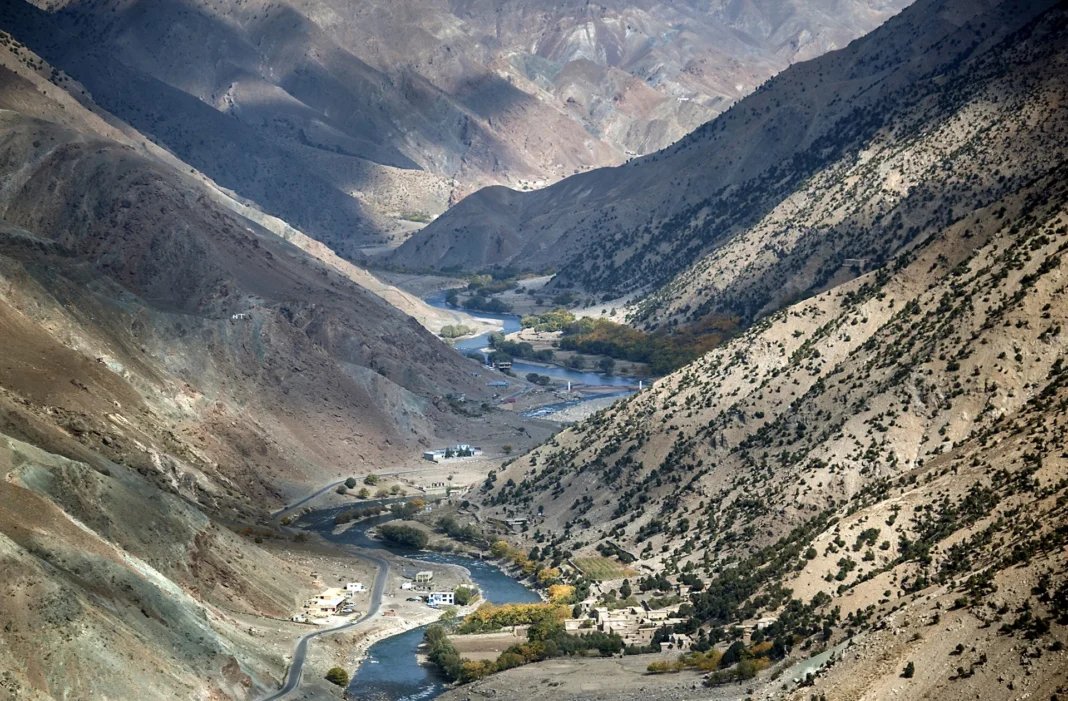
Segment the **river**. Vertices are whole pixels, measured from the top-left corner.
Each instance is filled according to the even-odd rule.
[[[549,364],[535,364],[515,359],[512,368],[516,375],[522,377],[529,373],[535,373],[549,376],[558,381],[597,386],[629,387],[637,383],[634,378],[614,375],[605,375],[593,372],[584,372]],[[499,321],[503,324],[503,333],[508,334],[518,331],[522,328],[519,316],[512,314],[497,314],[479,311],[463,310],[476,318]],[[452,346],[458,351],[465,354],[471,351],[483,352],[489,345],[489,332],[478,336],[458,341]],[[459,311],[445,301],[445,292],[424,299],[431,306],[449,311]]]
[[[365,659],[354,675],[347,690],[350,698],[396,701],[421,701],[436,697],[445,690],[445,680],[433,669],[419,664],[416,654],[425,630],[424,626],[382,640],[370,646]],[[300,518],[297,525],[313,530],[332,542],[353,545],[368,549],[385,550],[414,560],[457,565],[467,568],[485,600],[495,603],[530,603],[540,601],[538,595],[507,575],[494,564],[460,555],[417,551],[391,546],[367,536],[366,530],[393,519],[389,514],[365,520],[338,534],[334,535],[334,516],[351,506],[313,512]]]

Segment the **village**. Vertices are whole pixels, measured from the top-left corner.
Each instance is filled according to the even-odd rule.
[[[361,595],[367,595],[368,599],[371,593],[362,582],[348,582],[340,587],[327,587],[311,598],[304,601],[301,611],[293,615],[290,620],[294,622],[322,626],[335,626],[359,617],[364,613],[356,607],[363,603]],[[399,590],[411,593],[405,600],[409,602],[422,602],[432,609],[456,605],[456,590],[435,590],[434,572],[428,569],[411,574],[401,573],[402,579]],[[312,573],[313,580],[322,583],[320,573]],[[384,610],[382,616],[396,615],[390,610]],[[391,597],[396,592],[388,592]]]

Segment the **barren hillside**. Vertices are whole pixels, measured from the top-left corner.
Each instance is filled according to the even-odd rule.
[[[8,698],[131,698],[151,687],[154,698],[256,698],[282,679],[285,651],[303,629],[284,620],[313,587],[308,575],[235,533],[292,497],[346,475],[367,473],[418,454],[425,444],[453,439],[461,425],[495,420],[461,415],[442,395],[465,391],[476,407],[486,388],[472,378],[469,362],[383,299],[398,295],[362,271],[318,251],[317,258],[237,212],[243,212],[312,249],[299,233],[231,198],[190,167],[145,141],[132,128],[78,94],[77,84],[8,35],[0,34],[0,487],[0,575],[5,595],[0,611],[0,686]],[[423,309],[411,299],[403,301],[414,314]]]
[[[621,163],[631,155],[653,152],[682,137],[792,62],[831,50],[872,29],[904,5],[903,0],[795,1],[786,3],[670,2],[550,3],[528,0],[499,3],[469,2],[217,2],[213,0],[66,0],[59,2],[16,0],[0,8],[0,26],[81,84],[99,104],[219,183],[353,259],[359,247],[404,236],[404,218],[425,221],[480,186],[505,183],[517,188],[537,187],[590,168]]]

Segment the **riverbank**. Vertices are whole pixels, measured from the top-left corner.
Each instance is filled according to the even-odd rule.
[[[422,639],[422,628],[438,619],[440,611],[427,607],[425,603],[406,601],[418,592],[400,589],[399,582],[412,578],[417,571],[434,571],[434,589],[449,592],[462,583],[472,583],[479,588],[482,597],[460,611],[465,615],[485,601],[496,603],[529,603],[541,600],[540,596],[507,575],[495,563],[447,552],[411,551],[368,537],[368,530],[393,519],[388,515],[369,518],[337,527],[334,523],[338,508],[305,513],[297,523],[317,542],[321,540],[355,556],[372,553],[387,560],[390,566],[389,585],[384,592],[379,614],[351,631],[340,632],[337,640],[314,648],[317,656],[309,668],[321,677],[330,666],[340,666],[353,672],[348,693],[354,697],[392,699],[410,697],[429,699],[446,690],[445,682],[436,671],[420,664],[416,654]]]

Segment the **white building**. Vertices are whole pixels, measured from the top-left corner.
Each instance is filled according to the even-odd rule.
[[[458,444],[444,449],[426,451],[422,454],[424,459],[433,462],[441,462],[447,460],[460,459],[482,455],[482,447],[472,446],[468,444]]]
[[[415,583],[428,583],[432,581],[433,577],[433,571],[419,571],[415,576]]]
[[[346,583],[344,588],[346,592],[354,593],[358,593],[366,591],[366,587],[361,583],[355,582],[353,583]]]
[[[434,607],[445,605],[455,605],[455,593],[450,591],[448,592],[433,592],[429,594],[427,602],[429,606]]]

